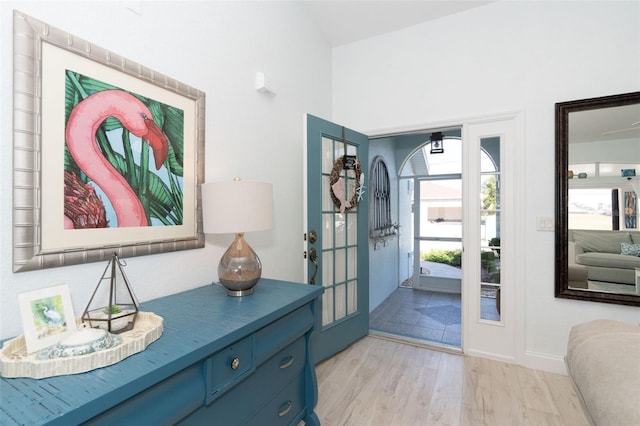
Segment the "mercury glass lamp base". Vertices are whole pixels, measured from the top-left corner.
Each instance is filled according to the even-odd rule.
[[[256,254],[243,237],[243,233],[237,233],[235,239],[220,261],[218,268],[218,274],[220,282],[227,290],[228,296],[245,296],[253,293],[253,289],[258,282],[261,276],[261,262]]]
[[[245,296],[253,294],[254,290],[255,289],[251,288],[246,290],[232,290],[226,287],[224,283],[223,284],[227,289],[227,295],[230,296],[236,297]]]

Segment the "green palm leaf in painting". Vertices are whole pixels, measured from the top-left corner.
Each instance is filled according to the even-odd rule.
[[[106,119],[97,131],[96,139],[104,156],[125,179],[137,194],[146,212],[148,223],[153,218],[165,225],[175,225],[182,224],[183,214],[183,190],[182,186],[183,168],[183,133],[184,125],[183,110],[131,93],[149,108],[157,125],[161,128],[169,144],[168,154],[165,163],[168,173],[167,183],[149,169],[150,148],[146,143],[142,144],[140,156],[135,156],[131,146],[129,131],[116,119],[112,117]],[[67,70],[65,90],[65,120],[67,120],[71,111],[76,104],[94,92],[118,88],[100,81]],[[122,129],[122,138],[123,154],[115,151],[106,135],[108,131]],[[75,163],[65,146],[65,170],[75,173],[84,181],[89,180]]]

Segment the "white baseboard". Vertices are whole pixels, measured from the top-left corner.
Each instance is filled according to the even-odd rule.
[[[563,357],[551,356],[547,354],[528,352],[525,355],[524,364],[523,366],[527,368],[549,372],[563,375],[567,375],[564,359]],[[490,359],[497,361],[514,364],[520,364],[514,358],[502,356],[498,354],[479,351],[465,351],[466,355]]]
[[[474,350],[465,350],[465,355],[494,360],[497,361],[512,364],[518,364],[513,357],[504,356],[499,354],[489,352]]]
[[[533,352],[525,352],[525,367],[533,369],[545,371],[558,374],[567,375],[566,366],[565,367],[564,357],[552,356],[551,355]]]

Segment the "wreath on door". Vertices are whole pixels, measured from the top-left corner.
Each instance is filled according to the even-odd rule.
[[[330,174],[330,195],[335,206],[340,209],[341,214],[355,207],[356,207],[364,192],[364,186],[361,182],[363,175],[360,163],[356,158],[353,164],[353,169],[355,173],[355,184],[353,187],[353,193],[349,198],[345,192],[345,184],[344,180],[341,176],[343,170],[345,170],[345,160],[346,156],[342,156],[335,161]]]

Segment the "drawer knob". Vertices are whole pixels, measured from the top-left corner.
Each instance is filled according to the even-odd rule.
[[[289,357],[283,360],[280,365],[280,369],[285,369],[289,367],[293,364],[294,360],[294,358],[293,356],[289,356]]]
[[[232,370],[234,370],[238,369],[240,365],[240,361],[239,358],[235,357],[234,357],[230,365]]]
[[[278,416],[281,417],[282,417],[288,414],[292,407],[292,402],[290,401],[288,401],[282,405],[280,411],[278,412]]]

